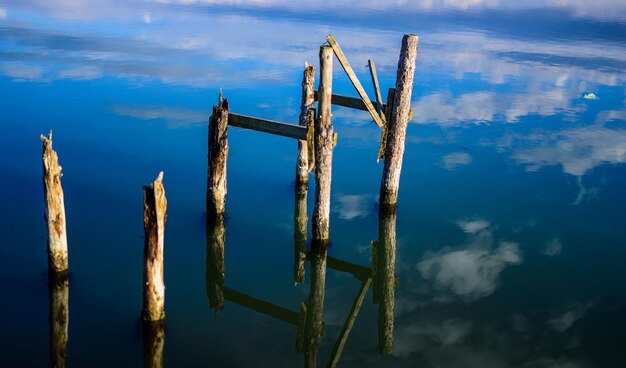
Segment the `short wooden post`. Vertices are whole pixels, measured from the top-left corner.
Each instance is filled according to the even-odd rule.
[[[163,368],[163,355],[165,340],[165,324],[163,320],[159,321],[149,322],[144,322],[143,327],[143,338],[144,360],[144,368]]]
[[[405,144],[406,130],[409,118],[411,98],[414,76],[418,42],[418,36],[414,35],[404,35],[402,45],[398,67],[396,83],[396,91],[393,103],[391,117],[388,123],[388,129],[385,152],[383,174],[381,183],[380,198],[381,205],[395,205],[397,201],[400,177]]]
[[[375,244],[376,258],[375,256],[376,268],[376,272],[374,282],[374,289],[379,303],[378,312],[378,330],[379,350],[381,354],[388,355],[392,353],[393,343],[395,291],[396,284],[395,273],[396,237],[396,214],[395,207],[381,207],[379,214],[379,235],[378,240]]]
[[[310,112],[314,109],[314,78],[315,71],[313,66],[306,64],[303,75],[302,88],[302,93],[301,110],[299,120],[299,125],[306,127],[313,123]],[[296,183],[307,183],[308,181],[309,168],[308,155],[308,145],[306,140],[298,140],[298,155],[296,169]]]
[[[67,355],[66,351],[68,340],[69,306],[69,282],[67,274],[60,274],[53,272],[49,272],[49,327],[50,357],[51,367],[57,367],[61,368],[66,366],[66,359]]]
[[[305,183],[296,183],[295,192],[294,234],[294,281],[296,285],[304,283],[305,277],[305,265],[307,246],[307,227],[308,223],[307,212],[307,203],[308,185]]]
[[[327,254],[327,246],[314,243],[310,254],[311,260],[311,278],[309,295],[306,306],[305,342],[304,346],[305,360],[305,367],[313,368],[317,366],[316,363],[317,354],[324,331],[323,313],[325,289]]]
[[[207,190],[207,217],[210,217],[225,213],[225,198],[227,190],[227,182],[226,177],[228,149],[228,140],[227,133],[229,108],[227,100],[222,98],[221,91],[220,93],[218,106],[213,106],[213,111],[209,122],[208,145],[208,167]]]
[[[213,218],[207,218],[206,231],[206,290],[209,301],[210,308],[213,309],[215,317],[217,318],[217,311],[224,309],[224,285],[225,271],[224,260],[225,236],[224,215],[218,215]]]
[[[144,195],[144,256],[143,279],[143,317],[144,321],[158,321],[165,318],[164,308],[165,296],[165,288],[163,274],[163,269],[164,235],[166,216],[167,201],[163,184],[163,172],[160,172],[158,176],[151,185],[143,187]]]
[[[64,273],[68,272],[68,251],[67,246],[66,223],[63,189],[61,185],[62,167],[59,165],[57,152],[52,149],[52,130],[47,137],[40,135],[43,145],[42,159],[43,161],[43,173],[44,195],[46,204],[45,215],[47,221],[48,231],[48,253],[49,269],[57,273]]]
[[[331,47],[323,45],[320,49],[320,72],[321,76],[320,81],[319,94],[318,117],[315,123],[315,147],[316,167],[315,174],[316,182],[315,203],[313,215],[313,241],[328,241],[329,235],[330,198],[331,188],[332,166],[332,156],[335,139],[335,135],[331,121],[332,72],[332,68],[333,52]]]

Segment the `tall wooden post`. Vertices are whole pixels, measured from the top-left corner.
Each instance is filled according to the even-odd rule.
[[[165,340],[165,324],[163,320],[151,322],[145,321],[143,324],[143,338],[144,360],[144,368],[163,368],[163,355]]]
[[[380,198],[381,205],[395,205],[397,201],[400,177],[405,144],[406,130],[409,118],[411,98],[414,76],[418,42],[418,36],[414,35],[405,35],[403,38],[397,73],[396,88],[392,109],[391,118],[388,122],[388,129],[386,143],[383,174],[381,183]]]
[[[165,289],[163,273],[164,232],[165,228],[167,202],[164,187],[162,182],[163,178],[163,172],[160,172],[158,176],[150,186],[144,186],[144,230],[145,234],[144,243],[143,291],[143,317],[144,321],[158,321],[165,318],[164,308],[165,296]]]
[[[49,334],[51,367],[58,368],[62,368],[66,366],[66,359],[67,355],[66,351],[68,340],[69,306],[69,282],[67,274],[60,274],[53,272],[49,272]]]
[[[302,93],[301,110],[299,120],[299,125],[306,127],[313,123],[310,112],[314,109],[314,78],[315,71],[313,66],[306,64],[303,75],[302,88]],[[298,140],[298,155],[296,169],[296,183],[307,183],[308,181],[309,166],[308,157],[309,155],[308,150],[309,148],[306,140]]]
[[[308,223],[307,212],[307,203],[308,185],[304,183],[296,183],[295,192],[294,234],[294,281],[296,285],[304,283],[305,277],[305,265],[307,246],[307,227]]]
[[[225,272],[224,259],[225,237],[224,215],[218,215],[213,218],[207,218],[206,231],[206,290],[209,301],[210,308],[213,309],[215,317],[217,318],[217,312],[224,308],[224,284]]]
[[[68,272],[68,251],[67,246],[66,223],[63,189],[61,185],[62,169],[58,162],[58,156],[52,147],[52,130],[47,137],[40,135],[43,145],[42,155],[43,165],[43,174],[44,194],[46,205],[45,214],[47,222],[48,232],[48,253],[49,269],[57,273],[64,273]]]
[[[206,208],[207,212],[207,217],[212,217],[224,213],[225,209],[225,198],[227,190],[227,181],[226,177],[228,149],[228,138],[227,134],[229,107],[227,99],[223,99],[220,91],[218,106],[213,106],[213,111],[209,122],[208,145],[208,167]]]
[[[317,367],[316,362],[317,354],[324,331],[323,313],[325,289],[326,270],[327,258],[327,247],[323,244],[313,244],[310,255],[311,259],[311,278],[309,296],[306,305],[306,317],[304,338],[305,342],[304,350],[305,356],[305,367],[310,368]]]
[[[333,51],[331,47],[323,45],[320,49],[320,79],[319,94],[318,117],[315,123],[315,146],[316,168],[315,174],[316,182],[315,203],[313,215],[313,241],[328,241],[329,235],[330,198],[331,188],[332,166],[332,156],[335,139],[335,135],[331,121],[332,72]]]
[[[381,207],[379,214],[379,235],[378,240],[374,245],[375,256],[372,263],[376,263],[376,271],[374,277],[374,289],[378,305],[378,329],[379,351],[386,356],[392,353],[393,342],[394,320],[395,289],[396,285],[395,272],[396,238],[396,214],[395,207]]]

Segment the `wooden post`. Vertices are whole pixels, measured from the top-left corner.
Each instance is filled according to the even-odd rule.
[[[207,218],[206,231],[206,290],[209,301],[210,308],[214,309],[214,314],[217,319],[217,312],[224,308],[224,283],[225,273],[224,258],[225,236],[224,215],[218,215],[213,218]]]
[[[51,367],[61,368],[66,366],[66,359],[67,355],[66,351],[68,339],[69,305],[69,282],[67,274],[60,274],[53,272],[49,272],[49,327],[50,357]]]
[[[145,321],[143,324],[143,338],[144,360],[144,368],[163,368],[163,355],[165,340],[165,324],[163,320],[159,321]]]
[[[52,130],[47,137],[40,135],[43,145],[42,159],[43,161],[43,172],[44,194],[46,204],[45,215],[47,221],[48,231],[48,258],[50,270],[57,273],[64,273],[68,272],[68,251],[67,246],[66,223],[63,189],[61,185],[62,169],[58,162],[58,156],[52,147]]]
[[[308,185],[305,183],[296,183],[295,192],[294,234],[294,281],[296,285],[304,283],[305,277],[305,266],[307,247],[307,227],[308,223],[307,212],[307,201]]]
[[[321,76],[320,80],[319,95],[318,118],[315,123],[315,146],[316,168],[315,174],[316,182],[316,190],[315,203],[313,215],[313,240],[318,241],[328,241],[329,237],[330,198],[331,188],[332,166],[332,156],[335,139],[335,135],[331,121],[332,70],[332,48],[327,46],[320,47],[320,72]]]
[[[393,345],[395,290],[396,285],[395,270],[396,238],[396,214],[395,207],[383,208],[379,210],[379,236],[378,240],[375,244],[376,250],[375,262],[377,263],[374,284],[374,289],[379,302],[378,315],[378,330],[379,350],[382,354],[387,355],[391,354]]]
[[[314,84],[315,72],[314,67],[306,63],[304,71],[302,85],[302,93],[301,110],[299,120],[299,126],[307,127],[312,124],[310,111],[314,108]],[[298,140],[298,154],[296,170],[296,183],[307,183],[308,181],[309,168],[308,157],[308,145],[306,140]]]
[[[316,363],[317,354],[324,331],[323,312],[325,289],[327,247],[323,244],[313,244],[311,252],[311,279],[309,295],[306,307],[305,342],[304,353],[305,351],[305,367],[313,368],[317,366]]]
[[[388,124],[388,129],[385,152],[383,174],[381,183],[380,200],[380,205],[395,205],[397,201],[400,177],[405,144],[406,130],[409,118],[411,98],[414,76],[418,42],[418,36],[414,35],[405,35],[403,38],[401,51],[398,66],[396,85],[396,91],[393,103],[391,117]]]
[[[227,133],[229,109],[227,100],[223,99],[220,91],[218,106],[213,106],[213,112],[209,122],[208,145],[208,167],[207,190],[207,217],[213,217],[224,213],[225,209],[225,198],[227,190],[226,174],[228,150],[228,144]]]
[[[160,172],[158,176],[150,186],[144,186],[144,247],[143,288],[143,317],[144,321],[158,321],[165,318],[164,308],[165,296],[165,290],[163,272],[164,235],[167,203],[164,187],[162,182],[163,178],[163,172]]]

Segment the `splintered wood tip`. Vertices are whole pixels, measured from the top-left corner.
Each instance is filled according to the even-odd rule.
[[[162,182],[164,173],[162,170],[158,175],[156,179],[154,180],[157,182]]]

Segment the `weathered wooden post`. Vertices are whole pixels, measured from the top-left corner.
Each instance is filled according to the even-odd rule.
[[[318,242],[327,242],[329,238],[329,223],[332,168],[332,156],[335,139],[335,135],[331,121],[332,72],[333,51],[331,47],[323,45],[320,49],[320,75],[318,117],[315,123],[315,147],[316,167],[315,174],[316,182],[315,203],[313,215],[313,241]]]
[[[207,217],[213,217],[224,213],[225,209],[225,198],[227,190],[227,180],[226,176],[228,149],[228,122],[229,108],[227,99],[223,99],[220,91],[218,106],[213,106],[213,111],[209,122],[208,145],[208,167],[207,190]]]
[[[43,172],[44,194],[46,205],[45,215],[48,227],[48,253],[49,269],[54,272],[59,273],[64,273],[68,272],[68,257],[65,210],[63,190],[61,185],[62,169],[58,162],[58,156],[52,147],[52,130],[47,137],[40,135],[43,145],[42,159],[43,161]]]
[[[49,272],[49,328],[50,356],[51,366],[55,368],[61,368],[66,366],[66,351],[68,339],[69,305],[69,282],[67,274],[60,274],[53,272]]]
[[[323,313],[325,289],[326,268],[327,258],[327,247],[323,244],[313,244],[310,255],[311,261],[311,278],[309,296],[306,305],[306,317],[304,337],[304,341],[305,367],[313,368],[317,366],[316,363],[317,354],[324,331]]]
[[[379,213],[379,236],[373,247],[373,266],[375,263],[374,286],[374,293],[379,304],[378,313],[378,329],[379,351],[386,356],[392,353],[393,342],[394,320],[395,289],[396,285],[395,272],[396,236],[396,214],[395,207],[392,206],[388,207],[381,207]]]
[[[151,185],[143,187],[144,195],[144,231],[145,235],[144,242],[143,292],[143,317],[144,321],[158,321],[165,318],[164,308],[165,296],[165,289],[163,272],[164,235],[166,216],[167,201],[163,184],[163,172],[160,172],[158,176]]]
[[[218,215],[213,218],[207,218],[206,231],[206,290],[209,301],[210,308],[213,309],[215,317],[217,318],[217,312],[224,308],[224,284],[225,272],[224,259],[225,237],[224,215]]]
[[[163,368],[163,355],[165,340],[165,323],[162,321],[148,322],[144,322],[143,327],[143,338],[144,360],[144,368]]]
[[[295,192],[294,234],[294,281],[296,285],[304,283],[305,277],[305,266],[307,246],[307,227],[308,223],[307,212],[307,203],[308,185],[305,183],[296,183]]]
[[[302,85],[302,93],[301,110],[299,118],[299,125],[306,127],[313,123],[314,117],[314,105],[315,101],[314,96],[314,88],[315,68],[307,63],[304,70]],[[310,167],[308,158],[309,154],[309,148],[306,140],[298,140],[298,153],[296,169],[296,183],[308,183],[309,166]]]
[[[401,51],[398,66],[396,84],[396,90],[392,107],[391,118],[388,122],[388,129],[386,143],[383,174],[381,182],[380,199],[380,205],[395,205],[397,201],[400,177],[405,144],[406,130],[409,118],[411,98],[414,78],[418,41],[418,36],[414,35],[405,35],[403,38]]]

